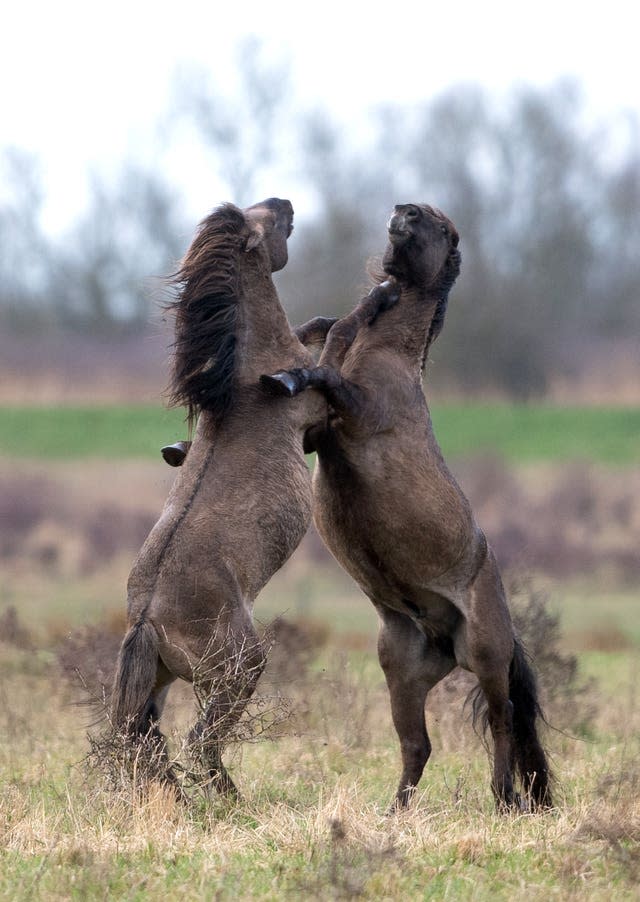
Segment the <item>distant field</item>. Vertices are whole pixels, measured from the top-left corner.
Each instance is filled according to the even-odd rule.
[[[448,404],[435,406],[432,412],[435,431],[446,456],[464,457],[479,453],[495,453],[515,462],[578,460],[624,465],[640,462],[640,408],[568,407],[501,405],[474,405]],[[74,458],[118,456],[132,458],[157,457],[159,446],[187,436],[183,411],[151,407],[106,406],[102,407],[19,408],[9,407],[0,408],[0,455],[30,458]]]

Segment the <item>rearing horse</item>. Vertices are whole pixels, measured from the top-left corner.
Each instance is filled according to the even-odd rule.
[[[293,334],[281,305],[271,276],[288,262],[287,240],[292,230],[293,209],[289,201],[272,198],[242,211],[229,203],[220,207],[202,222],[176,276],[177,296],[173,305],[177,327],[171,400],[187,405],[191,419],[199,417],[191,451],[176,479],[162,513],[135,562],[128,582],[128,629],[121,646],[112,703],[113,722],[135,741],[150,735],[162,750],[165,742],[157,726],[169,686],[178,677],[192,682],[197,672],[200,693],[211,696],[203,718],[194,727],[214,786],[223,793],[236,790],[221,760],[224,735],[241,714],[264,667],[264,652],[251,620],[255,596],[298,546],[310,523],[312,504],[311,479],[302,449],[305,431],[325,415],[326,403],[320,393],[310,393],[293,402],[265,395],[259,384],[260,374],[280,366],[312,366],[312,357],[300,341],[323,336],[333,321],[316,318]]]
[[[319,454],[314,478],[316,527],[327,546],[373,602],[380,619],[378,652],[390,693],[393,721],[400,740],[403,767],[394,806],[407,806],[432,750],[425,724],[425,702],[428,692],[457,665],[475,673],[487,705],[487,717],[494,743],[493,790],[500,808],[519,804],[513,783],[514,769],[519,772],[528,801],[534,806],[551,805],[548,764],[535,727],[540,712],[534,675],[515,635],[495,557],[475,519],[468,502],[445,463],[435,437],[422,386],[422,371],[428,350],[442,328],[448,295],[460,269],[459,237],[452,223],[440,212],[426,205],[408,204],[396,206],[389,223],[389,242],[382,263],[391,280],[378,285],[351,313],[332,328],[317,368],[276,373],[262,381],[270,390],[294,397],[309,386],[323,391],[333,412],[325,425],[310,432]]]

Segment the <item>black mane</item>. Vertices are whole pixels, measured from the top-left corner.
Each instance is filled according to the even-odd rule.
[[[175,315],[175,336],[172,371],[168,392],[169,404],[176,406],[187,406],[190,429],[194,424],[200,411],[210,411],[215,423],[219,423],[233,404],[239,281],[239,258],[246,240],[245,216],[233,204],[223,204],[200,223],[197,233],[178,270],[170,280],[176,292],[174,300],[166,306]]]

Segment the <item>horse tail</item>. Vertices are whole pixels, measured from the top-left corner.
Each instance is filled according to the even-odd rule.
[[[154,714],[154,708],[151,697],[156,681],[158,665],[158,637],[152,624],[141,618],[129,628],[122,643],[118,657],[115,681],[112,696],[112,720],[115,728],[134,733],[145,733],[151,725],[150,721]]]
[[[513,708],[513,729],[515,766],[520,775],[524,790],[535,807],[551,807],[550,774],[547,758],[538,737],[536,726],[536,720],[545,720],[538,698],[537,682],[522,643],[516,638],[509,673],[509,693]]]

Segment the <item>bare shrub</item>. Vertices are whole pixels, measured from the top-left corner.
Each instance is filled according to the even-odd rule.
[[[269,649],[267,665],[262,682],[288,686],[306,676],[309,668],[329,639],[329,627],[324,623],[304,618],[291,619],[279,616],[270,623],[263,632],[268,639]]]
[[[60,505],[62,501],[61,495],[51,481],[39,476],[26,477],[20,480],[8,476],[0,479],[0,553],[0,557],[7,559],[18,554],[30,532],[43,520],[50,516],[51,509]]]
[[[115,727],[110,720],[108,705],[98,698],[91,698],[91,704],[95,707],[103,703],[104,716],[109,722],[108,727],[87,734],[89,751],[83,763],[87,772],[102,781],[109,792],[128,793],[132,788],[135,794],[147,792],[151,784],[159,783],[170,787],[180,799],[185,798],[175,771],[179,764],[169,759],[165,742],[153,728],[146,735],[137,737],[134,743],[127,727],[120,729]]]
[[[253,692],[276,634],[288,636],[290,642],[295,629],[277,621],[273,636],[268,626],[261,639],[237,637],[229,630],[221,633],[213,623],[210,642],[201,658],[191,663],[196,719],[196,725],[187,736],[172,736],[172,754],[164,738],[154,722],[146,735],[140,735],[134,719],[123,725],[113,723],[110,707],[111,688],[122,631],[99,627],[83,628],[69,638],[59,653],[59,661],[64,673],[85,691],[84,701],[97,712],[96,729],[88,735],[90,751],[85,762],[91,771],[102,774],[111,789],[122,790],[128,786],[140,789],[154,782],[166,783],[182,801],[194,800],[201,792],[207,796],[216,782],[216,765],[228,749],[238,749],[242,744],[274,739],[280,734],[291,713],[290,700],[279,693]]]
[[[63,675],[71,686],[82,689],[84,694],[88,693],[92,698],[105,699],[110,697],[119,649],[125,630],[125,620],[124,615],[114,616],[96,625],[85,625],[71,632],[59,645],[56,652],[57,661]]]
[[[229,745],[257,741],[271,737],[290,713],[288,700],[279,694],[264,694],[254,691],[263,670],[274,641],[268,627],[262,638],[235,637],[229,628],[224,636],[215,630],[202,658],[192,666],[193,687],[201,730],[191,733],[190,750],[193,758],[207,760],[210,744],[214,745],[218,755]]]
[[[512,600],[511,607],[515,628],[532,660],[539,686],[541,697],[549,722],[556,727],[587,736],[592,730],[594,719],[597,713],[595,702],[596,695],[594,680],[584,680],[579,673],[577,656],[563,651],[559,616],[549,610],[549,596],[545,591],[535,588],[530,579],[514,576],[510,580],[509,593]]]
[[[32,634],[22,622],[15,607],[11,605],[6,608],[0,615],[0,640],[17,648],[24,650],[32,650],[34,646]]]

